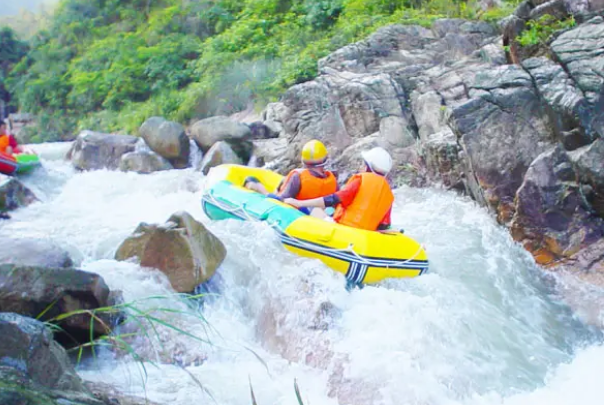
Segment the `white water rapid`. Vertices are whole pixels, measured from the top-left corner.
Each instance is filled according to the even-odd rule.
[[[598,381],[604,373],[604,351],[601,331],[585,325],[561,302],[552,277],[537,268],[531,258],[488,213],[469,200],[441,190],[397,189],[393,222],[427,246],[431,273],[416,279],[388,281],[382,285],[346,292],[343,278],[317,261],[297,257],[282,248],[273,230],[261,224],[236,221],[214,222],[207,219],[199,206],[204,178],[193,170],[170,171],[144,175],[107,171],[77,173],[63,160],[68,144],[46,144],[33,147],[44,157],[44,168],[23,180],[42,201],[11,213],[13,219],[0,224],[0,237],[48,237],[66,247],[82,269],[100,273],[112,289],[122,289],[126,302],[171,291],[162,273],[112,259],[116,249],[140,222],[164,223],[172,213],[184,209],[204,224],[227,245],[228,255],[220,270],[219,295],[206,302],[202,311],[207,324],[194,317],[175,315],[165,318],[188,332],[210,341],[209,345],[163,327],[159,332],[165,343],[149,350],[150,343],[141,335],[133,346],[156,364],[145,364],[146,375],[131,357],[106,351],[80,365],[80,374],[86,379],[114,384],[126,393],[139,395],[164,404],[183,405],[198,404],[251,405],[249,380],[259,405],[297,405],[293,384],[297,380],[305,405],[404,405],[525,405],[600,404],[604,402],[604,385]],[[337,308],[327,319],[330,328],[313,328],[319,305],[327,300]],[[186,308],[174,299],[162,307]],[[171,360],[184,359],[184,369]]]

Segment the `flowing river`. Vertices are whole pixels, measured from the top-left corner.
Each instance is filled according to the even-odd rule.
[[[444,404],[495,404],[516,405],[601,404],[604,399],[604,385],[597,380],[604,374],[604,350],[601,330],[587,326],[563,302],[553,275],[541,271],[529,256],[493,218],[473,202],[445,190],[398,188],[392,222],[426,245],[430,261],[430,273],[415,279],[390,281],[350,292],[345,291],[343,278],[317,261],[301,258],[284,250],[274,232],[263,224],[235,221],[213,222],[204,216],[200,203],[204,178],[193,170],[160,172],[149,175],[111,171],[76,173],[63,158],[68,144],[47,144],[34,147],[44,158],[44,168],[23,180],[42,201],[12,213],[13,219],[0,224],[0,236],[48,237],[68,249],[81,268],[101,274],[111,289],[121,290],[127,302],[172,292],[163,274],[131,263],[112,260],[118,246],[140,222],[163,223],[176,211],[185,210],[202,222],[225,243],[228,253],[214,286],[220,293],[207,300],[202,308],[186,306],[175,298],[163,300],[160,306],[188,310],[194,317],[179,312],[163,317],[184,331],[204,339],[205,343],[163,326],[157,333],[164,343],[152,345],[153,336],[134,339],[132,347],[154,362],[143,366],[131,357],[101,350],[97,359],[88,359],[80,365],[80,374],[86,379],[114,384],[126,393],[146,396],[149,400],[177,405],[204,403],[251,405],[250,382],[259,405],[298,404],[293,385],[297,381],[304,404],[397,404],[437,405]],[[335,307],[323,321],[329,328],[316,327],[318,308],[327,300]],[[159,304],[140,300],[140,305],[148,307]]]

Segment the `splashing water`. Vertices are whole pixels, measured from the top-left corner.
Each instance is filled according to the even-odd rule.
[[[165,330],[161,333],[165,346],[148,355],[158,362],[141,372],[138,362],[107,352],[97,360],[86,362],[79,371],[84,378],[111,383],[128,393],[147,396],[153,402],[189,405],[197,400],[212,401],[202,389],[208,390],[218,404],[250,405],[248,378],[252,382],[258,404],[297,404],[292,382],[297,378],[305,404],[423,404],[512,405],[544,404],[600,404],[604,389],[595,378],[604,372],[604,349],[600,330],[583,325],[559,299],[553,276],[542,273],[524,250],[512,242],[506,230],[498,226],[488,213],[469,200],[441,190],[398,188],[392,222],[426,245],[432,272],[417,279],[393,280],[347,293],[343,278],[317,261],[296,256],[284,250],[274,232],[263,224],[234,221],[212,222],[204,216],[200,204],[204,178],[193,170],[168,171],[145,175],[107,171],[77,173],[62,159],[68,144],[36,145],[45,167],[23,180],[42,200],[13,214],[13,219],[1,225],[0,236],[47,237],[65,246],[84,269],[102,274],[110,288],[122,290],[126,301],[172,292],[163,274],[131,263],[112,260],[117,248],[140,222],[164,222],[174,211],[186,210],[224,241],[229,254],[219,270],[220,295],[205,302],[203,310],[208,326],[193,317],[177,317],[171,320],[190,333],[211,340],[211,345]],[[183,357],[205,361],[180,366],[168,360]],[[149,349],[142,339],[134,344],[142,351]],[[166,305],[186,307],[176,300]]]

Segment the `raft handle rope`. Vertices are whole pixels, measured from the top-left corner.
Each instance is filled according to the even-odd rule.
[[[347,248],[332,248],[324,247],[319,245],[311,244],[301,239],[288,235],[286,235],[301,245],[312,251],[312,250],[324,253],[337,252],[347,252],[352,254],[357,260],[360,263],[371,266],[375,266],[375,263],[359,255],[354,249],[354,244],[350,243]],[[265,221],[260,220],[250,215],[245,208],[246,204],[244,203],[240,206],[235,205],[235,208],[225,207],[225,204],[218,200],[214,196],[211,190],[205,195],[210,197],[210,202],[229,213],[234,214],[241,212],[249,220],[253,222],[265,222],[273,229],[280,231],[276,223],[277,222],[267,220]],[[420,244],[418,249],[411,258],[401,261],[392,261],[392,265],[401,266],[415,260],[422,250],[425,250],[424,245]],[[391,267],[387,265],[384,267],[388,268]]]

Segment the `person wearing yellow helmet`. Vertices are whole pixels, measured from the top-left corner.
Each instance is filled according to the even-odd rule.
[[[351,177],[343,188],[335,193],[317,198],[302,200],[294,198],[288,198],[283,201],[297,208],[317,208],[312,211],[312,215],[351,227],[373,231],[378,230],[387,230],[391,224],[391,211],[394,200],[394,196],[386,178],[393,166],[392,158],[386,150],[380,147],[376,147],[370,150],[361,153],[364,164],[360,172]],[[323,210],[328,207],[336,207],[333,218],[327,216]]]
[[[244,187],[261,193],[271,198],[274,198],[282,201],[286,198],[295,198],[299,200],[303,200],[316,198],[331,194],[338,190],[337,180],[334,174],[324,168],[328,158],[328,153],[327,149],[323,143],[317,140],[311,140],[304,145],[301,152],[301,160],[304,167],[292,170],[284,179],[278,187],[275,193],[269,193],[261,183],[255,177],[248,177],[245,182]],[[310,211],[304,209],[302,211],[307,213]]]

